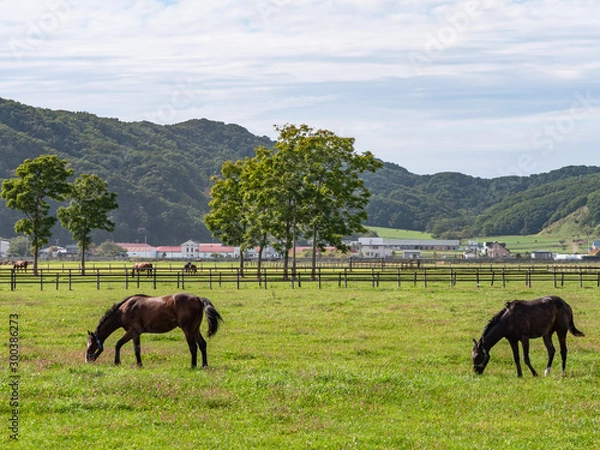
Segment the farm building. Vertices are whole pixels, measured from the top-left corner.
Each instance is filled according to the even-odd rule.
[[[127,256],[131,258],[149,258],[153,259],[157,257],[157,249],[154,247],[146,243],[117,243],[115,244],[123,248],[127,251]]]
[[[182,246],[156,246],[157,257],[165,259],[179,259],[183,258],[182,251]]]
[[[201,259],[228,258],[238,258],[240,253],[239,247],[225,246],[221,244],[215,243],[199,243],[198,246],[198,257]]]
[[[2,239],[0,239],[0,258],[5,258],[7,257],[8,251],[10,245],[10,241]]]
[[[532,252],[531,253],[531,259],[533,259],[540,260],[540,259],[544,260],[553,259],[553,255],[552,252],[545,250],[537,250]]]
[[[506,258],[511,256],[510,251],[506,247],[506,243],[501,243],[497,241],[492,242],[485,243],[486,255],[491,258]]]
[[[199,259],[199,245],[200,245],[197,241],[189,240],[181,244],[181,257],[188,259]]]
[[[406,251],[413,254],[424,250],[443,251],[455,251],[459,249],[460,244],[460,240],[432,240],[390,239],[366,237],[367,238],[359,238],[359,256],[363,258],[384,258],[391,257],[402,252],[403,256]]]

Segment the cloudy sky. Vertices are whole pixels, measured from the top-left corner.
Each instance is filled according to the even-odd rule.
[[[479,0],[456,1],[428,0],[106,0],[95,2],[80,0],[0,0],[0,97],[39,107],[87,112],[128,121],[148,120],[165,125],[199,117],[242,125],[255,134],[277,138],[273,125],[305,124],[355,138],[358,152],[369,150],[383,160],[396,163],[417,174],[455,171],[488,178],[545,172],[571,164],[600,165],[600,2],[596,0]]]

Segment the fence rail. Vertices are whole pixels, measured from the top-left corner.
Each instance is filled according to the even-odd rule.
[[[98,290],[111,286],[118,286],[126,289],[157,288],[157,285],[171,284],[182,290],[193,285],[211,289],[224,286],[240,288],[244,285],[255,284],[266,290],[272,283],[286,283],[292,288],[301,287],[306,283],[312,283],[321,288],[325,285],[343,287],[356,284],[368,284],[375,288],[384,285],[423,287],[442,284],[452,287],[459,285],[490,286],[505,286],[510,283],[517,283],[530,287],[539,283],[550,283],[556,288],[573,283],[581,287],[600,287],[600,266],[544,266],[540,265],[524,266],[484,266],[476,267],[470,266],[438,266],[413,268],[391,267],[351,267],[345,266],[318,268],[314,277],[308,267],[288,271],[287,276],[279,266],[261,269],[249,268],[243,271],[233,267],[198,268],[197,273],[188,273],[179,269],[157,267],[152,273],[138,273],[132,275],[130,267],[97,266],[82,273],[80,268],[40,268],[35,276],[32,272],[0,268],[0,289],[14,290],[27,285],[37,285],[41,289],[70,289],[83,284],[94,284]]]

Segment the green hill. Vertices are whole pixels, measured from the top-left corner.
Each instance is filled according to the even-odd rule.
[[[119,206],[111,218],[117,223],[114,233],[97,232],[93,237],[96,242],[111,238],[117,241],[146,241],[153,244],[176,245],[188,239],[207,241],[212,238],[203,223],[203,216],[207,212],[212,176],[219,173],[223,161],[253,156],[255,147],[274,145],[270,138],[255,136],[241,126],[202,119],[171,125],[159,125],[148,122],[124,122],[83,112],[56,111],[33,107],[0,98],[0,180],[14,176],[14,169],[26,159],[52,153],[68,160],[76,175],[83,173],[95,173],[107,181],[110,190],[117,193]],[[479,178],[457,173],[440,173],[432,175],[416,175],[393,163],[386,163],[376,174],[365,174],[365,183],[373,195],[367,208],[370,226],[430,232],[434,237],[461,237],[492,235],[534,234],[585,206],[589,213],[577,225],[589,232],[600,223],[600,166],[567,167],[545,174],[522,177]],[[21,217],[19,212],[6,209],[4,202],[0,202],[0,237],[14,237],[13,224]],[[65,243],[72,241],[68,232],[57,226],[53,238]]]

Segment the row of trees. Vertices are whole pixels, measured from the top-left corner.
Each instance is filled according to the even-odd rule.
[[[365,207],[371,195],[360,176],[365,171],[374,172],[383,165],[369,152],[358,154],[354,152],[354,138],[342,138],[327,130],[315,130],[307,126],[286,125],[282,127],[276,127],[279,137],[273,148],[260,147],[256,149],[254,157],[236,161],[227,161],[223,164],[220,177],[213,177],[214,184],[211,190],[210,212],[203,218],[209,230],[225,244],[240,247],[240,267],[243,271],[243,255],[248,249],[256,246],[260,248],[258,267],[260,271],[260,255],[267,244],[273,245],[284,257],[284,273],[288,276],[290,252],[293,248],[291,268],[295,268],[295,241],[301,237],[312,240],[312,273],[315,277],[317,250],[323,250],[327,244],[343,251],[348,251],[341,238],[355,233],[366,231],[362,224],[367,218]]]
[[[43,155],[33,159],[26,159],[16,170],[17,177],[3,180],[1,192],[1,197],[6,200],[7,207],[22,212],[24,217],[15,223],[14,231],[28,235],[34,257],[33,270],[36,274],[39,251],[50,240],[52,228],[58,220],[69,230],[80,248],[82,273],[85,273],[85,254],[91,243],[91,230],[98,229],[113,231],[114,223],[108,219],[108,213],[117,208],[116,194],[108,191],[106,182],[96,175],[83,174],[71,183],[67,179],[73,175],[74,170],[67,167],[67,161],[55,155]],[[49,200],[62,202],[68,200],[70,204],[61,206],[57,209],[57,217],[51,216]]]

